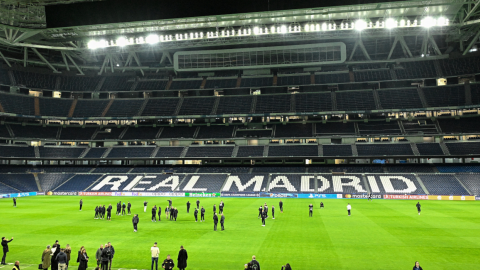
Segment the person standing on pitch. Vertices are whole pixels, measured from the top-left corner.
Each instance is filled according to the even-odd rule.
[[[272,207],[272,211],[271,209],[272,213],[272,219],[275,219],[274,215],[275,211],[273,204]]]
[[[205,210],[203,206],[202,205],[201,212],[201,222],[204,221],[205,221],[205,216],[204,218],[205,212]]]
[[[266,213],[268,219],[268,206],[265,202],[264,208],[264,212]]]
[[[154,207],[153,206],[151,212],[152,210],[152,216],[151,220],[152,222],[156,222],[156,204]]]
[[[95,257],[97,262],[97,266],[100,266],[102,261],[102,255],[103,249],[103,245],[100,245],[100,247],[96,252]]]
[[[162,264],[162,267],[167,270],[169,270],[173,269],[174,265],[174,263],[169,254],[168,253],[167,257]]]
[[[109,259],[110,255],[110,249],[108,248],[108,244],[109,243],[105,244],[105,248],[102,250],[101,259],[101,269],[104,270],[108,270]]]
[[[119,215],[121,214],[121,202],[118,202],[117,205],[117,210],[116,214]]]
[[[96,206],[95,210],[95,214],[94,219],[98,219],[99,211],[99,206]]]
[[[283,213],[283,203],[280,199],[279,206],[281,213]]]
[[[197,209],[201,208],[199,206],[200,202],[198,198],[196,202],[197,208]]]
[[[181,245],[180,250],[177,259],[177,266],[180,270],[184,270],[187,266],[187,262],[188,256],[187,251]]]
[[[132,219],[133,226],[134,228],[134,232],[137,232],[137,226],[139,222],[139,219],[137,214],[136,213]]]
[[[251,269],[254,270],[260,270],[260,265],[258,261],[256,260],[256,256],[252,256],[252,261],[250,262],[251,266]]]
[[[111,215],[112,207],[110,203],[109,206],[107,209],[107,220],[111,221]]]
[[[153,270],[153,267],[155,263],[155,270],[158,270],[158,262],[160,251],[157,245],[157,242],[155,242],[153,247],[151,247],[151,253],[152,259],[151,270]]]
[[[165,209],[166,219],[168,219],[169,210],[168,205]]]
[[[324,205],[322,201],[320,204],[320,208],[323,209],[324,207]]]
[[[170,202],[169,203],[169,208],[173,207],[172,206],[172,200],[170,199],[166,201]]]
[[[216,213],[215,212],[213,217],[214,225],[214,231],[217,231],[218,218]]]
[[[259,210],[259,215],[258,215],[257,219],[262,217],[263,209],[261,205],[258,210]]]
[[[146,201],[144,201],[144,212],[146,212],[147,208],[147,206],[148,202]]]
[[[188,200],[186,206],[187,204],[187,213],[189,213],[190,206],[190,202]]]
[[[2,237],[2,241],[1,244],[3,248],[3,255],[1,263],[2,265],[6,265],[6,256],[9,251],[8,243],[14,240],[12,236],[11,240],[7,240],[6,237]]]
[[[422,270],[424,269],[420,266],[418,261],[415,262],[415,267],[414,265],[413,270]]]
[[[421,206],[419,202],[417,202],[416,206],[418,213],[419,216],[421,211]]]
[[[173,207],[169,207],[170,209],[170,214],[169,212],[170,218],[170,220],[173,220],[174,218],[174,208]]]
[[[110,251],[109,262],[109,269],[111,270],[112,265],[113,261],[114,253],[115,255],[115,250],[113,246],[112,247],[111,242],[108,242],[108,246]]]
[[[174,217],[175,221],[177,221],[178,211],[178,209],[176,208],[174,208]]]
[[[16,203],[17,199],[16,197],[13,197],[13,206],[16,207]]]
[[[261,217],[262,215],[262,226],[265,226],[265,221],[267,217],[267,215],[266,211],[263,211]]]
[[[198,210],[196,207],[194,211],[195,222],[199,221],[198,220]]]
[[[222,200],[221,203],[219,205],[219,214],[222,214],[223,212],[224,204]]]
[[[222,232],[224,229],[224,224],[225,218],[223,213],[222,212],[220,220],[221,228]]]
[[[313,215],[313,204],[310,204],[309,207],[309,217],[312,217]]]
[[[131,215],[131,204],[129,201],[127,207],[128,215]]]
[[[58,261],[58,269],[61,270],[66,270],[67,262],[67,255],[63,252],[65,251],[64,249],[60,249],[60,252],[57,254],[56,259],[57,263]]]
[[[123,203],[122,208],[122,216],[125,215],[126,215],[126,211],[125,210],[126,206],[125,203]]]
[[[159,205],[158,210],[158,221],[161,221],[161,208]]]
[[[79,205],[80,203],[80,210],[78,211],[82,211],[83,201],[83,199],[81,199]]]
[[[216,205],[214,203],[213,210],[214,215],[216,212]]]
[[[103,219],[105,219],[106,208],[105,205],[103,205],[101,211],[102,220]]]
[[[351,205],[348,203],[347,207],[348,215],[349,217],[351,214]]]
[[[42,269],[46,270],[50,267],[51,263],[51,258],[52,254],[51,247],[50,245],[47,245],[46,249],[43,251],[42,256]]]

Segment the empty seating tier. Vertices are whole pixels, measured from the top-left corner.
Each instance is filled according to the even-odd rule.
[[[454,175],[436,174],[423,174],[419,176],[427,189],[431,194],[440,195],[468,195],[469,193],[464,189],[460,183],[455,177]],[[443,192],[447,191],[450,193],[446,194]]]

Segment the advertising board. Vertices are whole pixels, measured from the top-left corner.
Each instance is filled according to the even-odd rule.
[[[300,194],[288,193],[276,193],[260,192],[260,197],[280,198],[298,198],[298,195]]]
[[[382,196],[385,199],[393,199],[410,200],[429,200],[428,195],[409,195],[391,194],[386,194]]]
[[[475,196],[461,196],[443,195],[428,195],[428,199],[431,200],[441,200],[460,201],[471,200],[475,200]]]
[[[343,194],[317,194],[311,193],[309,194],[298,194],[298,198],[311,198],[328,199],[341,199],[343,196]]]
[[[187,197],[220,197],[221,195],[221,193],[210,193],[203,192],[199,193],[184,193],[184,196]]]
[[[6,194],[2,194],[1,193],[0,198],[6,198],[23,197],[36,196],[37,194],[37,192],[25,192],[23,193],[16,193]]]
[[[260,194],[257,192],[221,192],[221,197],[260,197]]]

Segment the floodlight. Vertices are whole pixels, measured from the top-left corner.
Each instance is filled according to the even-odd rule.
[[[255,35],[257,35],[261,32],[260,31],[259,27],[254,27],[254,30],[253,31]]]
[[[435,26],[436,22],[432,17],[425,17],[425,18],[421,20],[421,24],[423,27],[430,28],[430,27]]]
[[[385,22],[385,28],[390,29],[397,27],[397,21],[392,18],[388,18]]]
[[[284,25],[283,24],[280,28],[281,31],[279,32],[283,33],[287,33],[287,27]]]
[[[150,34],[152,35],[147,36],[145,40],[146,42],[150,44],[154,44],[159,42],[159,36],[154,34]]]
[[[116,45],[122,47],[128,45],[128,40],[124,37],[119,37],[116,41]]]
[[[275,33],[275,26],[271,26],[271,30],[270,28],[271,33]]]
[[[108,42],[105,40],[101,40],[97,42],[97,47],[99,48],[103,48],[108,47]]]
[[[315,30],[318,31],[320,31],[320,24],[316,24],[315,26]]]
[[[87,46],[88,48],[93,50],[98,48],[97,42],[94,40],[92,40],[88,42]]]
[[[403,19],[401,20],[400,21],[400,26],[403,27],[405,26],[405,20]]]
[[[306,24],[305,27],[305,31],[310,31],[310,29],[309,24]]]
[[[355,23],[355,29],[359,31],[361,31],[367,28],[367,22],[363,20],[357,20]]]
[[[441,17],[437,19],[437,25],[439,26],[443,26],[448,24],[448,20],[444,17]]]
[[[327,29],[327,25],[324,21],[324,23],[322,23],[322,31],[326,31]]]

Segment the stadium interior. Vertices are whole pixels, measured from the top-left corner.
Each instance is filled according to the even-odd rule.
[[[405,178],[415,185],[414,194],[479,195],[480,121],[480,61],[477,4],[435,0],[426,9],[415,2],[391,2],[385,7],[375,4],[329,8],[322,11],[304,9],[214,17],[223,24],[215,27],[212,17],[200,17],[187,27],[183,18],[169,23],[163,20],[100,25],[108,31],[94,31],[99,25],[88,26],[49,28],[38,18],[21,19],[19,10],[11,11],[12,23],[0,25],[0,57],[0,192],[53,191],[90,191],[107,176],[119,176],[134,179],[152,178],[150,190],[186,191],[191,180],[208,192],[235,191],[249,182],[247,189],[255,188],[249,180],[260,181],[254,191],[344,193],[343,187],[352,193],[389,193],[381,179],[388,176],[399,191],[407,184],[396,178]],[[43,4],[20,6],[26,10],[42,9],[56,1],[39,1]],[[350,17],[351,11],[369,8],[361,17]],[[256,19],[256,23],[240,24],[238,18]],[[267,19],[282,16],[283,22]],[[380,17],[375,10],[385,10]],[[151,28],[138,28],[141,23]]]

